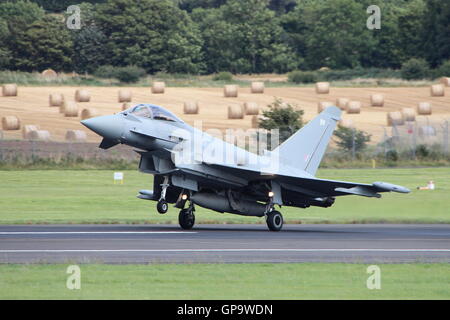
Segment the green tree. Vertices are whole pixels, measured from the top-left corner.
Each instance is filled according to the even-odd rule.
[[[399,42],[396,49],[401,54],[400,63],[403,63],[412,58],[424,58],[424,50],[429,50],[424,47],[424,40],[428,31],[424,29],[424,23],[426,7],[423,0],[412,0],[399,9],[398,22],[399,35],[398,36]],[[390,36],[394,38],[394,34]]]
[[[26,27],[35,21],[44,17],[45,13],[43,9],[36,4],[29,1],[20,0],[16,1],[0,2],[0,42],[2,45],[0,49],[0,69],[17,69],[13,62],[13,55],[16,56],[16,41],[18,33],[23,33]]]
[[[427,63],[424,59],[421,59],[411,58],[402,65],[401,74],[402,78],[408,80],[415,80],[422,79],[426,78],[430,76],[430,72],[429,67]]]
[[[282,24],[288,35],[289,42],[296,50],[298,55],[304,58],[306,68],[315,69],[325,66],[337,69],[352,68],[359,65],[362,57],[368,52],[373,45],[373,38],[366,26],[367,17],[366,8],[354,0],[324,0],[320,1],[300,1],[295,9],[282,18]]]
[[[67,8],[71,5],[77,5],[81,2],[78,0],[34,0],[32,1],[43,7],[46,11],[51,12],[61,12],[66,11]],[[84,0],[85,3],[90,3],[95,4],[104,2],[106,0]]]
[[[173,1],[177,2],[180,8],[189,12],[197,8],[216,8],[226,3],[226,0],[175,0]]]
[[[426,48],[425,57],[433,68],[439,65],[442,61],[450,59],[450,1],[432,0],[425,0],[426,5],[424,21],[424,27],[426,31],[423,48]]]
[[[203,70],[201,49],[202,40],[196,27],[186,12],[181,10],[170,0],[143,0],[139,1],[127,0],[108,0],[107,2],[98,6],[97,21],[108,39],[107,49],[110,53],[109,59],[112,64],[118,66],[135,65],[143,68],[148,72],[153,73],[158,71],[188,73],[199,73]]]
[[[229,0],[226,4],[217,9],[195,9],[192,14],[194,21],[198,21],[205,42],[204,47],[208,68],[208,72],[229,71],[236,73],[285,72],[296,67],[296,59],[291,49],[282,41],[283,31],[274,12],[267,8],[268,0]]]
[[[27,0],[19,0],[15,1],[9,1],[0,3],[0,17],[8,21],[15,22],[19,22],[19,21],[23,24],[29,24],[35,21],[44,17],[45,12],[38,4],[31,2]]]
[[[78,31],[71,31],[72,35],[74,52],[72,60],[73,62],[74,70],[80,73],[86,72],[91,73],[95,71],[100,66],[107,62],[107,38],[99,28],[93,24],[82,28]]]
[[[367,147],[367,143],[370,141],[371,135],[361,130],[340,126],[338,128],[334,134],[336,138],[336,143],[339,149],[344,152],[349,153],[353,152],[358,153],[365,149]]]
[[[23,30],[20,30],[15,36],[13,64],[17,69],[24,71],[41,71],[47,68],[52,68],[58,71],[71,69],[71,60],[73,45],[70,35],[61,20],[53,16],[45,16],[45,17],[31,24]]]
[[[10,58],[12,54],[10,50],[6,46],[4,47],[0,47],[0,70],[6,69],[9,67],[10,63]],[[0,43],[6,43],[9,36],[9,31],[6,19],[0,18]]]
[[[366,47],[366,51],[362,53],[360,57],[361,65],[365,67],[398,68],[399,68],[402,62],[402,54],[400,46],[400,33],[398,19],[399,21],[400,7],[396,1],[375,0],[370,0],[362,6],[366,8],[370,5],[376,5],[380,7],[381,13],[381,28],[370,30],[368,36],[370,36],[370,46]],[[370,17],[366,12],[366,18]]]
[[[74,69],[77,72],[82,73],[86,72],[91,73],[95,71],[100,66],[107,62],[107,45],[108,39],[102,31],[97,25],[96,20],[96,7],[90,3],[84,2],[79,5],[81,18],[81,30],[69,30],[72,36],[74,51],[73,57],[72,57]]]
[[[296,5],[297,1],[295,0],[270,0],[269,5],[269,9],[273,10],[279,14],[283,14],[292,10]]]
[[[280,99],[275,99],[273,103],[268,106],[268,110],[263,111],[263,117],[259,123],[259,127],[268,130],[277,129],[279,130],[280,144],[284,141],[297,131],[303,126],[303,121],[302,119],[304,112],[303,110],[295,110],[293,105],[284,102]]]

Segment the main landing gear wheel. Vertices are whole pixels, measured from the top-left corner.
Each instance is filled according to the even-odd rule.
[[[195,216],[192,210],[186,209],[182,209],[179,214],[179,225],[180,225],[182,229],[188,230],[192,228],[194,226],[195,222]]]
[[[168,203],[164,200],[162,199],[158,201],[157,206],[157,211],[161,214],[165,214],[168,210]]]
[[[283,223],[283,218],[281,213],[277,211],[273,210],[267,214],[267,220],[266,218],[267,225],[270,231],[279,231],[282,229]]]

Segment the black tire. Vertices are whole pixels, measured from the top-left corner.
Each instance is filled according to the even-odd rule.
[[[270,231],[279,231],[282,229],[283,225],[283,218],[281,213],[277,211],[274,210],[267,214],[267,221],[266,219],[267,225]]]
[[[168,203],[164,200],[159,200],[157,204],[157,211],[161,214],[165,214],[168,210]]]
[[[195,222],[195,216],[193,212],[187,209],[182,209],[179,214],[179,225],[180,225],[182,229],[189,230],[194,226]]]

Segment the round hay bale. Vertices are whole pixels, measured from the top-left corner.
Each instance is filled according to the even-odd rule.
[[[244,117],[244,111],[242,107],[238,105],[233,105],[235,106],[229,106],[228,109],[228,119],[243,119]]]
[[[387,125],[390,126],[396,126],[403,125],[404,123],[404,121],[402,113],[399,111],[395,111],[393,112],[388,112],[387,115]]]
[[[258,94],[263,94],[265,89],[265,85],[264,82],[252,82],[251,85],[251,93]]]
[[[78,115],[78,106],[75,102],[71,101],[65,101],[62,108],[63,108],[63,112],[65,117],[77,117]],[[61,108],[60,106],[60,110],[61,112]]]
[[[317,94],[328,94],[330,89],[330,86],[329,82],[317,82],[315,85],[315,89]]]
[[[420,126],[418,129],[419,136],[423,137],[436,136],[436,129],[434,127],[430,126]]]
[[[427,102],[420,102],[418,105],[417,110],[417,114],[420,115],[431,115],[432,113],[432,107],[431,103]]]
[[[63,105],[64,103],[64,96],[61,94],[55,93],[57,94],[50,94],[49,97],[49,106],[52,107],[54,106],[59,107]]]
[[[24,125],[22,129],[22,135],[24,139],[29,139],[30,132],[34,131],[38,131],[39,130],[39,126],[35,125]]]
[[[184,106],[183,111],[184,109],[184,114],[198,114],[199,112],[199,106],[198,102],[184,102]]]
[[[445,86],[448,87],[450,87],[450,77],[443,77],[440,79],[440,83]]]
[[[327,101],[321,101],[323,102],[318,102],[318,113],[320,113],[328,107],[335,105],[331,102]]]
[[[347,98],[337,98],[336,102],[336,106],[340,108],[342,110],[346,110],[347,104],[349,101],[349,99]]]
[[[68,130],[66,133],[65,137],[66,141],[73,142],[84,142],[87,140],[87,136],[85,131],[79,130]]]
[[[402,108],[401,110],[403,117],[404,121],[415,121],[415,112],[413,108]]]
[[[437,85],[432,85],[430,88],[430,92],[431,96],[445,96],[445,94],[444,85],[440,84],[435,84]]]
[[[4,84],[2,88],[2,92],[3,96],[17,96],[18,94],[18,89],[16,84]]]
[[[55,78],[57,77],[57,73],[52,69],[47,69],[43,71],[42,74],[43,77],[48,78],[50,79]]]
[[[238,97],[238,86],[236,85],[225,85],[224,88],[224,97]]]
[[[121,89],[118,93],[118,102],[120,103],[127,102],[131,102],[132,100],[132,94],[131,90]]]
[[[90,93],[88,90],[82,89],[77,89],[75,95],[75,101],[78,102],[89,102],[90,100]]]
[[[383,107],[384,105],[384,96],[381,94],[372,94],[370,98],[371,102],[371,106],[378,107]]]
[[[19,130],[20,128],[20,120],[18,117],[14,116],[4,116],[2,119],[2,126],[3,130]]]
[[[347,103],[347,107],[346,110],[347,114],[359,114],[361,111],[361,102],[357,101],[350,101]]]
[[[83,109],[81,113],[81,120],[83,120],[95,117],[99,115],[97,109],[93,108],[85,108],[87,109]]]
[[[259,106],[257,103],[253,102],[245,102],[243,106],[243,107],[245,111],[245,115],[258,115],[259,113]]]
[[[50,134],[48,131],[44,130],[32,130],[34,131],[30,131],[29,136],[28,138],[31,140],[35,140],[46,141],[50,140]]]
[[[348,119],[342,118],[344,119],[341,119],[338,123],[339,126],[347,128],[354,128],[354,124],[352,119]]]
[[[122,111],[123,111],[127,110],[130,106],[128,103],[123,103],[121,107]]]
[[[155,81],[152,86],[152,93],[155,94],[164,94],[165,90],[165,82],[161,82]]]

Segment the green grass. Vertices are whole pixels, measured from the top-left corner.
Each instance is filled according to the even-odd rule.
[[[226,84],[236,84],[247,88],[250,84],[252,80],[242,79],[239,75],[235,75],[231,81],[213,81],[214,75],[167,74],[162,72],[144,77],[137,82],[131,84],[123,83],[116,79],[107,79],[101,78],[91,75],[78,75],[73,77],[69,74],[61,74],[56,78],[46,78],[39,73],[35,72],[31,73],[16,71],[0,71],[0,83],[16,83],[23,86],[130,86],[143,87],[151,86],[153,81],[164,80],[168,87],[222,87]],[[366,75],[361,78],[354,76],[354,78],[349,80],[334,80],[330,81],[332,86],[337,87],[424,87],[433,84],[435,80],[428,80],[408,81],[396,78],[376,78],[376,75]],[[287,81],[271,81],[269,80],[264,82],[266,87],[313,87],[315,84],[297,84]],[[343,71],[336,71],[339,73]]]
[[[139,189],[152,189],[152,176],[134,171],[124,171],[125,181],[123,185],[113,185],[113,170],[22,170],[20,171],[0,171],[0,224],[35,223],[177,223],[178,210],[171,207],[167,214],[161,215],[156,212],[155,202],[136,199]],[[385,193],[381,199],[352,196],[337,198],[335,205],[330,208],[313,207],[306,209],[283,207],[281,210],[287,223],[360,223],[381,222],[404,223],[450,223],[450,168],[416,168],[414,169],[323,169],[319,171],[319,177],[360,182],[384,181],[402,185],[413,190],[410,194]],[[218,213],[197,207],[196,216],[197,223],[264,223],[263,218],[246,217]],[[437,189],[433,191],[419,191],[414,188],[420,185],[425,185],[428,180],[435,180]]]
[[[381,272],[381,289],[369,290],[366,286],[368,265],[362,264],[216,264],[174,265],[81,265],[81,290],[68,290],[66,286],[67,276],[67,265],[0,265],[0,299],[450,299],[450,276],[448,264],[399,264],[379,265]]]

